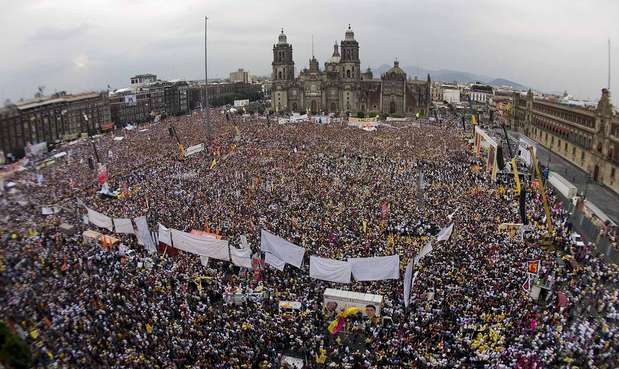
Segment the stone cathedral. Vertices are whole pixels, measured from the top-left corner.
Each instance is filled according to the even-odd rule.
[[[326,113],[349,113],[353,115],[362,112],[366,115],[373,112],[402,116],[420,114],[427,115],[431,103],[430,76],[425,80],[408,80],[405,71],[400,68],[398,62],[378,79],[373,78],[373,72],[368,68],[365,72],[361,71],[359,52],[359,45],[349,24],[344,39],[339,46],[335,43],[332,56],[325,62],[323,71],[320,68],[319,63],[314,56],[309,62],[309,67],[302,70],[296,79],[292,45],[287,42],[287,37],[282,30],[277,43],[273,47],[272,78],[272,104],[274,110],[279,111]]]

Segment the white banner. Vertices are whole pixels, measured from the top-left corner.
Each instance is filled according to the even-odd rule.
[[[177,249],[198,255],[205,256],[220,260],[230,261],[228,246],[228,241],[224,240],[220,240],[210,237],[195,235],[173,229],[171,231],[173,246]]]
[[[431,252],[433,250],[431,241],[429,241],[420,251],[415,257],[414,260],[414,264],[415,266],[419,263],[421,259]]]
[[[352,266],[351,266],[350,262],[323,258],[315,256],[310,256],[310,277],[317,279],[340,283],[351,283]]]
[[[407,308],[410,302],[410,298],[412,283],[413,260],[411,259],[408,264],[405,271],[404,280],[404,304]]]
[[[200,261],[202,266],[208,266],[209,258],[210,257],[203,256],[199,256]]]
[[[251,249],[247,248],[239,249],[234,247],[230,247],[230,254],[232,263],[237,266],[252,269],[251,254]]]
[[[51,215],[59,213],[61,210],[61,208],[57,207],[42,207],[42,215]]]
[[[200,144],[188,147],[185,151],[185,156],[187,157],[200,152],[204,150],[204,144],[202,143]]]
[[[241,248],[244,249],[250,249],[249,245],[248,244],[247,237],[245,235],[241,235],[240,238]]]
[[[89,208],[87,208],[89,221],[96,226],[107,229],[110,231],[114,230],[113,229],[113,225],[112,218],[109,217],[103,214]]]
[[[271,253],[279,259],[298,268],[302,265],[305,249],[289,242],[263,229],[261,232],[261,251],[267,253]]]
[[[450,239],[453,229],[453,223],[451,223],[448,227],[441,229],[437,237],[437,241],[445,241]]]
[[[267,252],[266,254],[265,252],[265,262],[268,266],[269,265],[278,270],[283,271],[286,264],[286,262],[280,259],[272,254]]]
[[[145,215],[134,219],[137,229],[136,235],[138,240],[138,245],[143,245],[150,255],[151,254],[156,253],[157,249],[152,239],[150,231],[148,227],[147,221]]]
[[[161,224],[159,224],[158,229],[158,236],[159,242],[163,243],[169,246],[173,246],[172,243],[171,233],[170,230]]]
[[[115,231],[116,233],[125,234],[135,234],[132,223],[131,219],[123,218],[113,218],[113,222],[115,227]]]
[[[390,256],[361,258],[348,258],[348,260],[352,265],[352,273],[354,278],[358,281],[370,281],[392,279],[399,279],[399,255],[394,255]]]

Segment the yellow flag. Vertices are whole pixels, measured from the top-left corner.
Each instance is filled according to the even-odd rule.
[[[146,329],[147,333],[151,334],[153,330],[153,328],[148,322],[146,325]]]
[[[363,230],[364,234],[367,233],[367,221],[365,220],[363,220]]]
[[[210,169],[212,170],[216,165],[217,163],[215,158],[214,157],[211,163]]]
[[[471,115],[471,122],[474,126],[475,125],[477,124],[477,120],[475,115]]]

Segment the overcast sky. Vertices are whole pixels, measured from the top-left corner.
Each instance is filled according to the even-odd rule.
[[[373,0],[315,0],[309,1],[227,0],[0,0],[0,51],[0,100],[31,97],[39,85],[46,86],[46,94],[58,90],[76,91],[128,86],[130,76],[141,73],[155,73],[162,79],[203,79],[203,15],[208,15],[209,77],[227,77],[229,72],[241,67],[257,75],[270,75],[273,45],[282,26],[293,46],[297,72],[307,66],[311,53],[311,39],[314,34],[315,54],[321,65],[331,55],[334,41],[341,40],[350,22],[359,42],[362,67],[391,64],[397,56],[403,66],[416,65],[429,69],[452,69],[508,79],[545,91],[567,91],[578,97],[597,99],[607,83],[607,38],[613,40],[614,66],[619,60],[619,0]],[[619,88],[619,79],[614,76],[611,91]]]

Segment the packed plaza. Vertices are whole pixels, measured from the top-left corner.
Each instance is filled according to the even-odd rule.
[[[500,224],[521,224],[520,205],[510,174],[491,179],[484,156],[475,153],[470,122],[463,126],[460,116],[448,114],[440,120],[423,117],[395,120],[364,129],[342,122],[321,124],[311,121],[281,124],[272,116],[243,117],[217,109],[210,109],[208,130],[201,112],[114,131],[60,146],[54,160],[35,160],[7,176],[0,201],[0,319],[29,345],[34,368],[294,368],[438,368],[619,368],[619,283],[617,267],[597,255],[593,243],[575,244],[567,212],[552,191],[547,189],[553,231],[549,232],[539,186],[531,185],[526,194],[527,233],[499,232]],[[354,268],[341,283],[315,278],[315,256],[346,268],[348,258],[368,258],[397,256],[396,277],[359,280]],[[165,230],[228,243],[230,253],[245,249],[249,265],[203,257],[164,239]],[[304,250],[300,265],[281,264],[265,246],[265,231]],[[370,303],[344,308],[324,301],[327,288],[382,296],[380,306]],[[117,232],[118,227],[104,228],[97,219],[146,218],[149,232]],[[202,143],[204,150],[181,158],[180,145],[185,149]],[[84,234],[97,232],[113,242],[90,242]],[[533,284],[544,285],[541,295],[532,297]]]

